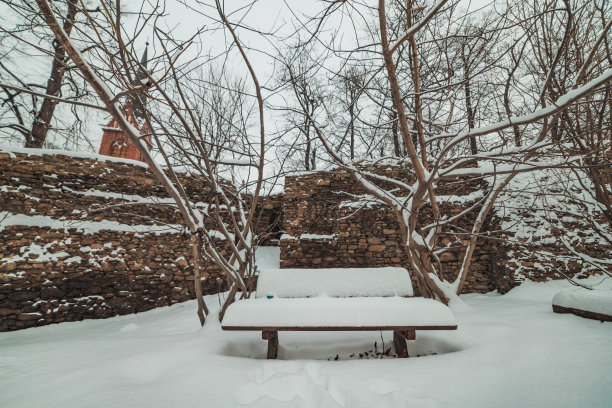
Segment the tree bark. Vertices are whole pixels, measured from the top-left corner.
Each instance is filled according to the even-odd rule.
[[[391,118],[392,122],[392,132],[394,151],[395,157],[403,157],[403,156],[398,135],[398,124],[397,122],[398,118],[396,110],[392,110]]]
[[[468,121],[468,125],[469,129],[475,129],[475,117],[471,99],[471,94],[469,72],[468,74],[469,69],[465,52],[465,46],[463,43],[461,49],[462,53],[462,57],[464,76],[464,85],[467,117]],[[478,154],[478,150],[475,137],[470,137],[470,149],[472,154],[474,155]]]
[[[201,267],[200,265],[201,253],[200,249],[202,244],[198,236],[194,234],[191,238],[192,250],[193,264],[194,286],[195,293],[197,301],[198,307],[197,313],[202,327],[205,322],[205,316],[208,314],[208,310],[204,302],[201,284],[201,275],[200,271]]]
[[[45,98],[33,122],[30,138],[26,140],[25,147],[38,148],[42,148],[46,139],[54,113],[56,107],[59,102],[55,99]],[[46,94],[52,96],[58,96],[60,92],[63,80],[67,67],[65,60],[66,54],[64,48],[59,41],[54,40],[54,56],[50,76],[47,83]],[[77,0],[67,0],[68,9],[63,24],[63,30],[69,38],[78,11],[77,6]]]

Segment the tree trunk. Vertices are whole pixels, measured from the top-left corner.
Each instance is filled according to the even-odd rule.
[[[472,105],[471,97],[470,80],[468,70],[469,70],[466,56],[465,55],[465,46],[466,45],[462,44],[462,54],[464,77],[464,85],[465,93],[466,109],[468,124],[469,129],[475,129],[475,118],[474,111]],[[478,150],[475,137],[470,137],[470,149],[472,154],[474,155],[478,154]]]
[[[395,157],[403,157],[403,153],[400,144],[398,132],[398,117],[397,113],[393,108],[391,116],[392,122],[392,133],[394,149]]]
[[[201,255],[200,251],[201,245],[201,240],[194,234],[191,239],[192,248],[194,284],[194,288],[197,301],[197,313],[202,327],[205,322],[205,317],[208,313],[208,309],[204,302],[203,297],[201,285],[200,263]]]
[[[354,113],[354,107],[353,102],[352,100],[350,106],[349,104],[350,124],[350,157],[352,161],[354,158],[355,139],[354,136],[354,120],[355,122]]]
[[[307,120],[304,125],[305,127],[304,132],[306,139],[306,148],[304,158],[304,166],[306,171],[307,171],[311,170],[310,165],[311,148],[310,131],[310,125]]]
[[[33,122],[30,138],[26,140],[25,147],[38,148],[42,148],[45,142],[52,118],[58,101],[56,100],[45,98]],[[50,77],[49,77],[45,94],[52,96],[58,96],[60,92],[63,80],[67,67],[65,60],[65,51],[60,42],[54,40],[54,55]],[[72,30],[77,12],[77,0],[67,0],[68,9],[64,20],[63,29],[67,36],[69,37]]]

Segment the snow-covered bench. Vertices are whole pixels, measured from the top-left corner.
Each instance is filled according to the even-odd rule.
[[[251,330],[262,331],[262,338],[268,340],[268,359],[274,359],[278,355],[278,331],[394,331],[394,344],[399,357],[408,357],[406,340],[414,340],[416,330],[455,330],[457,326],[454,316],[448,307],[434,300],[414,297],[409,275],[404,268],[366,268],[362,269],[271,269],[262,271],[259,277],[255,299],[241,300],[229,306],[222,322],[222,330]]]
[[[596,320],[612,322],[612,290],[590,290],[578,287],[565,289],[556,294],[553,298],[552,303],[554,313],[571,313],[582,317]]]

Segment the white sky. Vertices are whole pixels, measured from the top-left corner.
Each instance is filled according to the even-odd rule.
[[[292,33],[295,22],[295,16],[314,15],[322,11],[330,3],[319,0],[315,1],[301,0],[267,0],[256,2],[244,18],[244,24],[265,32],[276,30],[280,34]],[[203,10],[205,14],[215,15],[215,10],[210,6],[215,3],[211,0],[200,2],[193,0],[187,2],[193,9],[182,4],[177,0],[166,0],[166,17],[160,23],[160,27],[172,28],[177,37],[188,38],[200,27],[210,28],[218,26],[218,23],[198,13],[192,9]],[[239,36],[245,45],[265,51],[246,50],[261,83],[265,84],[271,77],[273,70],[273,59],[264,53],[276,54],[275,47],[262,36],[243,29],[237,29]],[[50,68],[49,58],[39,56],[34,60],[31,56],[17,55],[15,59],[21,72],[26,78],[40,76],[46,77]],[[94,147],[99,145],[102,133],[100,126],[107,122],[104,113],[92,110],[86,116],[86,126]],[[219,31],[215,33],[206,33],[200,48],[220,54],[225,48],[227,32]],[[338,25],[344,33],[342,38],[345,43],[350,42],[353,29],[349,20],[340,13],[336,13],[328,26]],[[151,42],[149,57],[159,54],[152,30],[144,30],[136,44],[139,56],[144,49],[145,41]],[[246,75],[246,67],[235,52],[225,66],[236,75]],[[491,3],[491,0],[463,0],[461,5],[473,11]],[[226,10],[239,9],[251,3],[247,0],[226,1]],[[11,17],[6,11],[6,5],[0,3],[0,13],[3,27],[11,24]],[[140,2],[132,1],[124,1],[123,8],[132,11],[137,11]],[[136,20],[134,16],[127,15],[123,20],[126,27],[133,26]],[[268,115],[266,119],[266,129],[275,130],[274,119]],[[244,12],[229,16],[234,23]],[[183,57],[187,59],[191,57],[188,51]],[[91,5],[95,6],[96,1],[90,1]],[[331,36],[329,31],[322,36]],[[62,114],[61,106],[57,113]],[[47,82],[38,80],[41,84]]]

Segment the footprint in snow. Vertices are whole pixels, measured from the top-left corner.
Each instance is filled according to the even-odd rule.
[[[266,364],[250,373],[249,378],[250,382],[239,388],[236,397],[236,402],[246,405],[251,404],[258,406],[275,406],[274,402],[289,403],[287,406],[303,408],[318,407],[346,407],[344,394],[331,383],[328,376],[317,363],[308,363],[288,362],[286,363],[272,363]]]
[[[138,324],[134,323],[130,323],[126,325],[119,329],[120,332],[131,332],[139,329],[140,327]]]
[[[413,388],[405,384],[401,384],[394,382],[377,379],[368,381],[367,389],[369,392],[364,400],[362,399],[358,402],[364,406],[375,406],[379,408],[389,408],[406,407],[410,406],[426,408],[435,408],[440,407],[438,403],[432,400],[423,397]],[[367,401],[368,397],[373,400]]]

